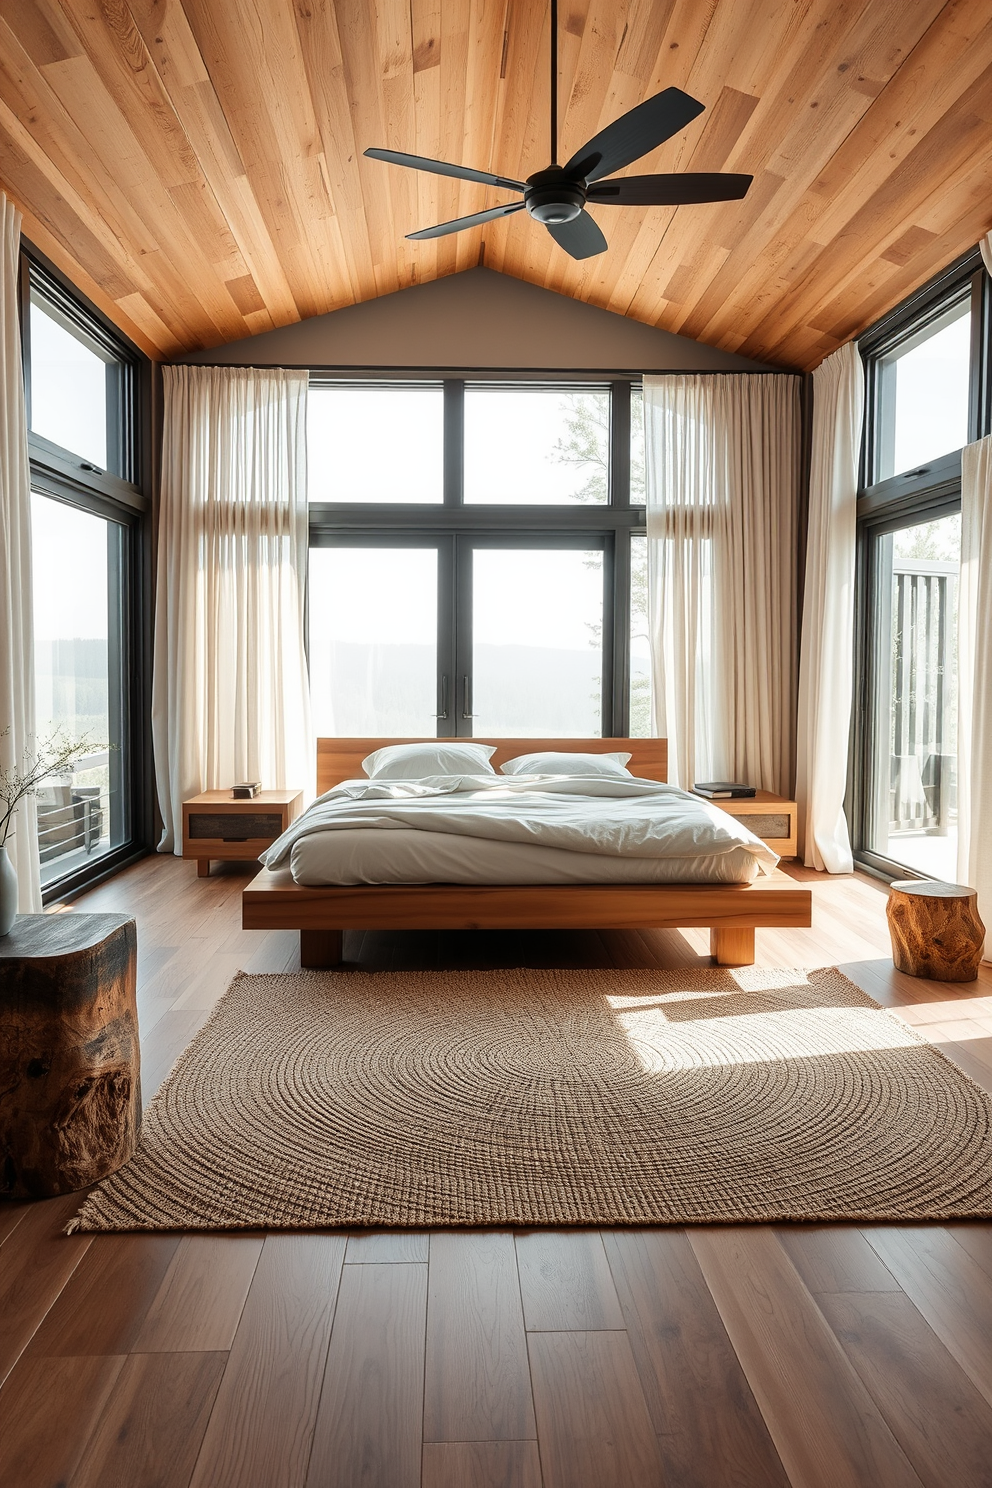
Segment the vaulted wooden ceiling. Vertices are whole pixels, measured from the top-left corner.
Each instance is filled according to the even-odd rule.
[[[409,243],[403,233],[508,199],[491,189],[410,172],[361,158],[367,145],[383,145],[522,177],[548,163],[548,7],[544,0],[0,0],[0,182],[25,213],[25,231],[85,290],[158,356],[218,344],[464,269],[479,263],[660,327],[781,365],[810,367],[978,240],[992,224],[992,9],[982,0],[561,0],[561,129],[564,157],[609,121],[665,86],[678,85],[707,105],[705,114],[633,170],[751,171],[756,180],[743,203],[678,208],[593,208],[611,243],[607,254],[576,264],[525,214],[437,242]]]

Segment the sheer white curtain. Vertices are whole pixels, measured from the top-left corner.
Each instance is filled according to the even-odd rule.
[[[980,915],[992,935],[992,435],[965,447],[962,452],[962,525],[958,626],[959,681],[958,702],[958,881],[977,889]]]
[[[790,792],[794,742],[796,631],[796,551],[800,414],[798,377],[746,374],[707,376],[645,376],[644,388],[649,610],[655,733],[669,739],[669,779],[687,789],[697,780],[736,778],[786,796]]]
[[[312,795],[315,769],[304,639],[304,605],[308,539],[305,431],[307,372],[174,366],[165,368],[163,467],[157,577],[153,721],[158,797],[165,827],[159,849],[181,851],[181,803],[191,795],[247,779],[260,779],[264,788],[299,788]]]
[[[30,515],[30,478],[20,336],[18,281],[21,215],[0,191],[0,586],[0,766],[20,769],[33,762],[35,747],[35,709]],[[18,805],[15,828],[6,846],[18,876],[20,913],[38,912],[42,909],[35,797],[29,796]]]
[[[864,402],[863,366],[857,347],[850,342],[827,357],[813,375],[814,387],[807,551],[800,657],[797,766],[799,849],[806,866],[834,873],[852,872],[853,858],[844,810],[853,683],[854,606],[857,489]]]

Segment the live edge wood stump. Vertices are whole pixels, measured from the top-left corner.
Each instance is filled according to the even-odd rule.
[[[895,969],[914,976],[942,981],[963,982],[975,980],[978,972],[986,930],[978,914],[976,891],[965,886],[926,880],[892,882],[886,907]]]
[[[0,1195],[12,1198],[39,1198],[79,1190],[115,1171],[133,1153],[141,1115],[136,987],[136,930],[134,920],[114,914],[19,915],[9,935],[0,939]]]

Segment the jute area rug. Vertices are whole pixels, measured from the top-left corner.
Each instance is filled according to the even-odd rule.
[[[835,970],[807,972],[748,970],[515,971],[238,975],[147,1111],[136,1156],[89,1196],[73,1226],[83,1230],[360,1226],[539,1226],[804,1220],[931,1220],[992,1215],[992,1101],[964,1074]]]

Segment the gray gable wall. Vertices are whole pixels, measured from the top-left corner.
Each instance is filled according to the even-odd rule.
[[[178,359],[191,364],[338,368],[351,371],[367,369],[511,370],[605,372],[737,372],[774,370],[765,365],[644,324],[482,267],[470,270]]]

